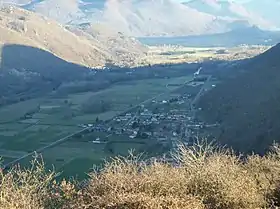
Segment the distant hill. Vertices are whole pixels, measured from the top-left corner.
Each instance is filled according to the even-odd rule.
[[[263,153],[273,141],[280,142],[280,121],[279,117],[280,113],[280,96],[279,92],[280,88],[280,62],[279,58],[280,54],[280,44],[279,44],[262,54],[250,60],[236,66],[230,69],[232,75],[234,70],[238,71],[233,78],[229,78],[224,81],[215,88],[204,95],[198,105],[202,110],[200,114],[206,121],[213,122],[217,122],[222,125],[219,127],[220,135],[216,136],[220,142],[227,144],[233,147],[237,150],[246,152],[253,151]]]
[[[125,51],[123,50],[121,55],[129,57],[121,61],[115,52],[110,50],[111,46],[115,44],[120,47],[124,47],[123,43],[120,39],[120,34],[112,34],[104,33],[104,37],[102,42],[97,39],[89,39],[86,35],[74,33],[52,20],[20,8],[7,6],[2,8],[0,11],[0,31],[1,29],[0,38],[0,47],[7,44],[20,44],[39,48],[48,51],[61,58],[67,61],[90,67],[100,67],[106,65],[106,63],[115,63],[116,65],[122,61],[122,65],[133,65],[134,60],[139,58],[145,49],[141,44],[129,38],[122,37],[130,47]],[[133,51],[134,48],[139,48],[137,55],[128,52],[129,48]],[[98,28],[95,29],[98,33]]]
[[[258,12],[252,12],[252,11],[241,4],[234,2],[230,0],[192,0],[184,4],[201,12],[202,12],[216,16],[221,17],[227,17],[232,18],[238,20],[248,21],[248,23],[252,26],[254,25],[259,27],[263,29],[274,29],[275,25],[273,24],[268,20],[260,16]]]

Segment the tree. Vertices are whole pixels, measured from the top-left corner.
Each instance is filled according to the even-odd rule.
[[[139,127],[139,125],[135,120],[132,125],[132,128],[135,129]]]

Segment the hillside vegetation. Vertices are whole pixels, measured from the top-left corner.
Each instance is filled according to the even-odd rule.
[[[88,181],[81,183],[64,180],[60,182],[54,181],[56,174],[50,171],[45,171],[43,164],[38,161],[33,161],[31,168],[27,170],[16,168],[0,175],[0,209],[37,209],[46,208],[85,209],[89,208],[124,209],[199,209],[207,208],[236,209],[276,208],[279,204],[280,192],[279,188],[280,172],[280,148],[277,146],[265,156],[252,155],[247,157],[234,155],[230,150],[219,149],[205,144],[198,144],[187,148],[180,146],[179,151],[173,154],[172,164],[164,160],[151,160],[147,162],[141,161],[140,157],[130,155],[126,158],[116,158],[106,164],[102,170],[90,174]]]
[[[202,110],[200,115],[209,122],[219,122],[220,135],[216,136],[223,144],[227,144],[237,150],[244,152],[250,152],[252,151],[263,154],[266,150],[274,141],[279,142],[280,133],[279,130],[279,120],[278,116],[280,113],[279,91],[280,87],[279,82],[280,77],[279,68],[280,64],[279,60],[280,48],[279,44],[262,54],[252,59],[232,68],[229,73],[234,74],[234,78],[227,79],[212,90],[204,95],[198,105]],[[236,73],[240,71],[243,73]]]

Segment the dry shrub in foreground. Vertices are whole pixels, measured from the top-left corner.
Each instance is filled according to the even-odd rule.
[[[246,168],[248,172],[252,175],[256,182],[259,188],[259,192],[263,195],[267,202],[271,205],[275,205],[279,207],[280,205],[280,149],[279,145],[274,145],[269,153],[262,157],[258,155],[254,155],[248,156],[246,164]]]
[[[45,172],[44,164],[36,160],[35,160],[31,162],[31,169],[21,169],[18,167],[11,169],[8,173],[4,174],[1,171],[0,178],[0,209],[44,209],[44,203],[49,195],[49,191],[48,187],[55,176],[55,172]]]
[[[260,192],[253,175],[247,171],[245,164],[241,162],[240,158],[228,150],[216,150],[209,146],[198,145],[188,149],[182,148],[179,153],[181,165],[186,171],[186,177],[188,193],[198,196],[202,199],[205,205],[210,208],[249,208],[247,209],[254,208],[264,207],[267,205],[264,196]]]
[[[229,150],[217,149],[210,145],[204,144],[197,144],[192,147],[180,146],[177,153],[173,154],[173,164],[163,160],[152,160],[146,163],[138,157],[131,155],[125,158],[118,157],[107,163],[101,172],[92,173],[86,186],[80,187],[79,183],[63,181],[59,183],[53,183],[54,173],[46,174],[41,166],[26,171],[18,170],[13,170],[1,177],[1,184],[0,209],[16,208],[31,209],[35,208],[60,209],[204,209],[244,209],[271,208],[278,205],[280,201],[280,150],[277,146],[264,157],[253,155],[242,159]]]
[[[110,209],[121,208],[126,209],[130,208],[149,209],[159,209],[163,208],[178,209],[197,209],[204,208],[202,201],[188,194],[184,191],[184,185],[182,173],[180,169],[174,169],[172,166],[165,163],[156,162],[156,161],[149,165],[138,161],[136,157],[131,156],[128,158],[116,158],[112,163],[108,163],[102,172],[100,173],[91,174],[91,180],[85,191],[86,203],[89,207],[98,208],[106,208]]]
[[[148,165],[133,158],[117,158],[111,163],[107,164],[101,173],[92,174],[90,183],[85,192],[87,197],[87,204],[92,207],[105,208],[183,208],[240,208],[253,209],[267,206],[267,202],[264,194],[260,191],[260,187],[257,183],[253,174],[249,172],[246,166],[237,156],[228,151],[220,150],[216,150],[211,146],[198,144],[190,148],[180,147],[178,152],[174,156],[176,162],[176,166],[167,163],[154,161]]]

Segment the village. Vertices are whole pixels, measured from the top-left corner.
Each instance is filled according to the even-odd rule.
[[[173,149],[181,143],[187,145],[191,145],[198,137],[202,137],[205,131],[205,129],[217,126],[219,124],[206,124],[197,120],[195,116],[195,112],[200,110],[200,108],[196,108],[194,104],[203,92],[207,91],[215,86],[207,76],[200,76],[194,75],[194,79],[190,82],[174,91],[166,94],[154,99],[147,103],[138,106],[125,113],[119,115],[108,121],[102,121],[98,120],[94,122],[96,123],[83,125],[84,128],[89,127],[89,132],[100,133],[107,133],[101,137],[92,138],[92,143],[107,143],[109,138],[113,136],[121,136],[128,141],[132,142],[135,140],[147,139],[155,141],[161,144],[171,144]]]

